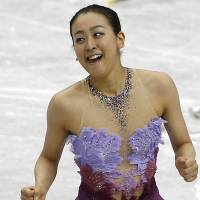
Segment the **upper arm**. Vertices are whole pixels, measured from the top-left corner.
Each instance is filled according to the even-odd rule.
[[[48,107],[47,114],[47,128],[44,145],[43,148],[41,155],[52,161],[54,161],[58,162],[61,156],[66,140],[68,133],[65,127],[65,112],[66,109],[62,104],[61,96],[55,95],[51,100]]]
[[[161,83],[163,90],[163,103],[164,107],[163,118],[167,120],[169,122],[165,124],[165,127],[167,131],[174,150],[175,151],[183,144],[189,142],[191,142],[185,122],[181,108],[180,103],[178,92],[174,82],[170,76],[166,74],[165,73],[162,77],[162,85]]]

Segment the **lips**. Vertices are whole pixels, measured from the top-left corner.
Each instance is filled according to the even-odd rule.
[[[99,59],[100,61],[103,55],[98,53],[99,54],[94,54],[90,55],[86,58],[89,63],[95,63],[99,61]]]

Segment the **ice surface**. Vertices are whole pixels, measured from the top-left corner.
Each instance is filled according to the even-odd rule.
[[[0,200],[15,200],[20,198],[20,188],[34,183],[33,170],[36,159],[41,150],[45,134],[46,124],[46,111],[49,100],[55,92],[64,88],[83,77],[87,74],[76,61],[69,32],[69,21],[73,14],[81,7],[91,3],[100,3],[107,5],[106,1],[101,0],[97,1],[59,0],[36,0],[32,1],[20,0],[0,0],[0,108]],[[164,71],[170,74],[174,80],[179,91],[183,113],[193,141],[197,151],[197,156],[200,160],[200,119],[195,119],[189,111],[191,107],[200,105],[200,19],[200,0],[150,0],[146,1],[134,0],[128,0],[109,5],[117,11],[120,17],[123,29],[126,34],[126,46],[123,51],[122,59],[125,66]],[[166,200],[200,200],[200,180],[190,183],[185,183],[179,175],[174,166],[174,156],[166,133],[164,133],[165,144],[161,145],[158,160],[158,172],[156,177],[161,193]],[[47,196],[47,200],[75,200],[80,179],[71,153],[66,145],[61,159],[57,177]]]

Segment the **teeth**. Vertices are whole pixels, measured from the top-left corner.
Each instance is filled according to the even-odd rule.
[[[98,54],[90,56],[87,58],[90,60],[96,59],[102,56],[100,55],[96,55]]]

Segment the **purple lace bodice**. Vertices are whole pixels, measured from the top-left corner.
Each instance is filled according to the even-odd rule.
[[[108,129],[104,128],[98,130],[91,128],[83,128],[80,134],[80,136],[70,135],[68,141],[72,144],[71,149],[75,156],[75,161],[80,169],[80,173],[83,185],[95,196],[95,193],[99,195],[107,195],[106,198],[102,197],[98,199],[112,199],[112,195],[116,192],[121,192],[123,200],[137,199],[133,195],[135,190],[140,187],[144,188],[142,200],[147,200],[146,196],[144,196],[144,193],[149,195],[158,195],[156,196],[148,196],[148,200],[162,200],[155,184],[154,175],[156,171],[156,158],[158,150],[158,145],[161,141],[161,127],[162,123],[166,123],[166,121],[160,117],[152,119],[144,128],[137,128],[129,139],[129,144],[131,148],[131,153],[128,157],[129,163],[134,166],[131,170],[124,172],[117,169],[118,166],[122,163],[123,159],[119,153],[121,142],[121,137],[117,134],[108,135]],[[80,189],[78,199],[82,200],[91,199],[87,198],[81,197],[81,193],[82,189]],[[141,176],[139,180],[133,178],[137,176]],[[120,183],[115,180],[121,179]],[[157,191],[157,194],[153,191],[153,190]]]

